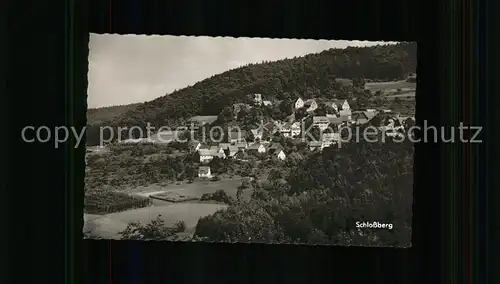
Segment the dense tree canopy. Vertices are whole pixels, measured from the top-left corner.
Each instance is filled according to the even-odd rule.
[[[226,210],[201,219],[196,228],[196,235],[212,241],[265,242],[283,242],[321,244],[345,244],[393,246],[406,246],[410,244],[411,229],[413,176],[413,144],[407,141],[398,143],[390,141],[375,143],[361,142],[344,144],[341,149],[328,147],[321,153],[317,153],[298,163],[290,172],[285,182],[270,182],[256,188],[250,202],[233,204]],[[364,230],[360,231],[355,228],[356,221],[375,221],[393,223],[394,230]],[[273,171],[269,178],[274,180],[281,177],[281,173]]]

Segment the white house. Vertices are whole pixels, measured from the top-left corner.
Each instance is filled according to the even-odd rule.
[[[313,119],[313,125],[317,127],[322,131],[324,131],[328,126],[330,122],[330,120],[328,117],[324,116],[314,116]]]
[[[283,150],[280,150],[274,153],[274,155],[279,159],[283,161],[286,159],[286,156]]]
[[[342,117],[346,117],[348,121],[351,121],[352,119],[352,113],[350,109],[343,109],[339,111],[339,116]]]
[[[264,104],[262,105],[267,106],[272,106],[272,102],[267,100],[261,102]]]
[[[318,105],[317,106],[316,100],[312,99],[311,99],[304,101],[304,107],[308,108],[306,110],[307,112],[311,112],[317,109]]]
[[[340,112],[341,110],[348,111],[350,110],[350,106],[347,101],[348,100],[334,100],[332,103],[332,107],[336,110],[334,111]]]
[[[198,177],[203,178],[211,178],[211,170],[209,166],[200,166],[198,170]]]
[[[294,107],[295,105],[295,109],[299,109],[303,107],[304,107],[304,101],[302,100],[303,99],[299,97],[296,101]]]
[[[291,126],[290,128],[291,132],[291,136],[293,137],[298,136],[301,132],[301,124],[298,122],[294,122]]]
[[[262,99],[262,95],[260,94],[254,94],[254,103],[257,105],[261,105],[263,103]]]
[[[209,149],[201,149],[198,151],[200,159],[200,163],[207,163],[211,161],[215,157],[224,158],[226,157],[224,152],[222,149],[218,149],[214,150],[213,148]]]
[[[281,144],[277,143],[273,143],[272,145],[268,147],[267,152],[274,157],[275,157],[281,160],[285,160],[286,158],[286,156],[283,150],[283,146]]]
[[[291,137],[291,124],[289,123],[283,123],[285,124],[281,124],[279,129],[281,134],[285,137]]]
[[[259,143],[256,143],[248,147],[247,151],[251,153],[257,153],[261,154],[266,152],[267,149],[266,148],[263,144]]]

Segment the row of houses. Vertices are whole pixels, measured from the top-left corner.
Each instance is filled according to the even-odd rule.
[[[245,142],[231,143],[220,143],[216,145],[209,146],[198,142],[190,142],[190,149],[193,151],[197,151],[199,155],[199,159],[200,163],[207,163],[211,161],[216,157],[223,159],[230,158],[240,158],[245,153],[255,155],[267,155],[270,157],[274,157],[282,161],[286,159],[286,155],[281,144],[277,143],[264,142],[250,143]]]

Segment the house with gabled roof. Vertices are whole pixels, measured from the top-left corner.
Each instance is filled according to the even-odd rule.
[[[266,134],[272,135],[278,131],[279,130],[278,125],[274,122],[269,122],[265,124],[264,124],[263,128],[263,132],[268,133]]]
[[[339,112],[343,110],[350,110],[350,106],[347,100],[341,100],[337,99],[333,101],[332,102],[332,107],[334,108],[336,112]]]
[[[223,150],[221,152],[219,149],[211,148],[209,149],[201,149],[198,151],[200,160],[200,163],[207,163],[211,161],[214,157],[218,157],[223,159],[227,157],[226,156]]]
[[[328,126],[330,122],[329,118],[326,116],[314,116],[313,119],[313,125],[317,127],[322,131],[324,131]]]
[[[320,150],[320,152],[323,148],[323,143],[320,141],[310,141],[309,143],[308,141],[308,146],[311,151]]]
[[[251,145],[247,148],[247,152],[253,154],[261,154],[266,153],[267,150],[264,144],[260,143],[256,143]]]
[[[265,100],[261,102],[264,104],[262,105],[267,106],[272,106],[272,102],[268,100]]]
[[[291,128],[292,124],[287,122],[282,124],[281,124],[279,128],[280,133],[284,136],[282,137],[291,137]]]
[[[303,99],[299,97],[295,102],[294,107],[294,109],[299,109],[304,107],[304,101]]]
[[[279,143],[273,143],[267,147],[267,152],[271,154],[275,153],[276,152],[284,149],[284,147]]]
[[[286,155],[284,151],[281,149],[279,150],[278,150],[272,153],[271,155],[276,158],[282,161],[284,161],[286,159]]]
[[[229,146],[226,150],[225,148],[225,153],[226,157],[230,158],[234,158],[236,155],[240,150],[239,148],[233,145]]]
[[[281,160],[285,160],[286,158],[286,154],[284,153],[284,149],[282,145],[279,143],[273,143],[267,147],[267,153],[273,157],[277,158]]]
[[[290,128],[291,132],[291,136],[294,137],[298,136],[299,134],[300,136],[301,130],[301,123],[297,122],[293,122],[295,123],[292,123]]]
[[[307,112],[311,112],[317,109],[318,107],[317,103],[315,99],[309,99],[304,102],[304,107],[305,107]]]

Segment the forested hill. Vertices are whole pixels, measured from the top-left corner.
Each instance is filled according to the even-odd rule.
[[[110,126],[118,126],[127,127],[136,126],[145,127],[147,122],[153,125],[169,125],[177,120],[186,118],[196,115],[218,115],[224,107],[239,102],[246,102],[249,94],[261,93],[265,100],[279,99],[294,99],[299,96],[306,98],[322,96],[328,98],[340,97],[346,95],[341,85],[336,83],[335,78],[343,78],[356,79],[355,84],[359,84],[359,93],[362,93],[361,84],[357,79],[390,80],[404,79],[410,73],[416,72],[417,58],[417,43],[400,43],[399,44],[368,47],[351,47],[344,49],[331,49],[318,53],[294,58],[256,64],[251,64],[216,75],[180,90],[140,105],[125,113],[103,124]],[[88,132],[87,138],[90,143],[95,139],[96,130],[91,128]]]
[[[89,125],[93,125],[101,123],[112,120],[112,119],[116,118],[130,110],[131,110],[141,104],[139,103],[134,103],[134,104],[114,106],[95,108],[88,109],[87,114],[87,122]]]

